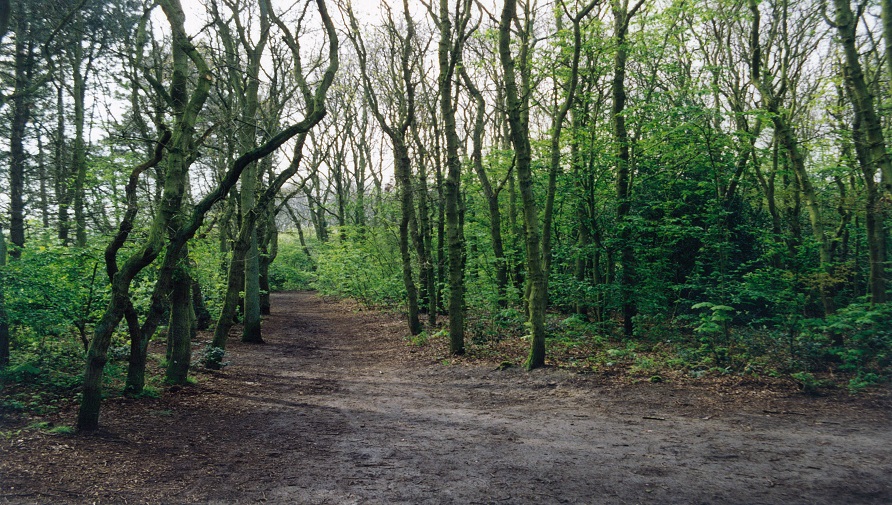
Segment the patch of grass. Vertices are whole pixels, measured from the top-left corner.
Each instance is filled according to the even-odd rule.
[[[160,398],[161,394],[159,390],[155,387],[150,385],[145,385],[142,391],[137,395],[133,398]]]
[[[415,346],[419,347],[423,346],[427,344],[430,338],[430,336],[427,331],[423,331],[416,335],[411,335],[407,337],[409,344]]]

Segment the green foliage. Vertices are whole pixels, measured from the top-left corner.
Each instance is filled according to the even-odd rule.
[[[832,342],[841,340],[844,345],[832,347],[829,351],[840,360],[840,369],[857,374],[853,381],[853,389],[859,389],[866,385],[888,379],[892,373],[892,304],[873,305],[864,303],[855,303],[844,308],[822,321],[816,321],[813,326],[816,331],[821,333],[826,340]]]
[[[192,263],[188,271],[193,279],[198,282],[201,287],[204,304],[211,316],[211,321],[216,321],[220,312],[225,294],[228,272],[228,255],[221,253],[217,242],[208,238],[190,240],[189,253]]]
[[[83,340],[89,338],[89,327],[99,318],[104,307],[103,299],[108,294],[108,284],[101,252],[90,248],[81,249],[64,247],[47,235],[38,235],[22,251],[21,257],[0,270],[0,282],[4,287],[6,309],[11,329],[14,336],[13,347],[27,344],[33,340],[42,340],[49,337],[62,339],[77,338]]]
[[[796,372],[790,375],[798,383],[801,390],[807,394],[817,394],[821,389],[825,388],[832,387],[833,383],[829,381],[817,379],[814,375],[808,372]]]
[[[0,282],[3,286],[7,313],[12,335],[10,364],[0,372],[0,385],[3,389],[2,408],[41,414],[55,411],[62,402],[71,400],[78,394],[83,378],[85,348],[92,335],[92,330],[106,306],[109,287],[102,250],[108,238],[96,237],[87,248],[64,247],[47,232],[32,235],[19,258],[0,269]],[[195,240],[190,250],[195,263],[189,271],[202,285],[206,303],[212,311],[218,310],[223,284],[222,259],[211,240]],[[108,363],[105,370],[106,391],[115,391],[125,374],[130,351],[129,337],[122,326],[108,350]],[[138,312],[147,310],[157,269],[144,269],[132,286],[131,295]],[[152,386],[144,394],[152,397]]]
[[[312,286],[324,294],[351,297],[367,305],[390,306],[399,305],[404,298],[405,290],[402,281],[396,237],[387,229],[373,229],[360,236],[350,231],[345,241],[334,239],[328,242],[318,244],[315,253],[315,279]]]
[[[218,370],[230,364],[228,361],[223,361],[226,354],[225,349],[209,345],[198,357],[197,362],[210,369]]]
[[[410,335],[406,337],[410,345],[421,347],[427,345],[430,338],[430,336],[427,331],[423,331],[416,335]]]
[[[0,405],[8,409],[43,414],[57,411],[61,403],[71,398],[79,389],[83,374],[83,350],[78,342],[71,339],[46,338],[41,341],[35,340],[18,345],[12,354],[9,366],[0,371],[0,387],[4,393]]]
[[[278,251],[276,259],[269,267],[269,280],[271,289],[280,291],[308,289],[313,283],[316,277],[314,272],[315,264],[311,258],[306,255],[299,242],[296,234],[280,232],[278,238]]]

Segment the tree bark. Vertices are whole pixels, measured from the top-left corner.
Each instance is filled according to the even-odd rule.
[[[635,270],[635,254],[632,242],[632,226],[629,218],[631,210],[631,192],[630,151],[629,146],[630,140],[625,122],[625,106],[626,102],[625,79],[628,54],[627,37],[629,22],[643,2],[638,2],[632,9],[628,9],[628,0],[613,0],[614,24],[614,39],[617,46],[614,58],[614,74],[612,84],[613,106],[612,112],[616,149],[615,156],[617,168],[616,183],[617,209],[617,227],[619,228],[621,273],[620,278],[620,300],[623,319],[623,330],[626,338],[632,337],[634,330],[634,319],[638,311],[633,296],[637,280]]]
[[[84,134],[85,114],[86,75],[82,70],[84,59],[83,48],[80,40],[75,40],[72,46],[71,62],[72,70],[72,96],[74,104],[74,119],[75,133],[72,156],[72,171],[74,175],[74,187],[72,188],[75,218],[75,239],[77,247],[85,247],[87,242],[86,231],[85,196],[85,190],[87,166],[86,159],[86,148]],[[82,26],[82,22],[77,24]]]
[[[874,99],[864,74],[856,45],[856,20],[852,12],[849,0],[834,0],[836,14],[833,22],[837,30],[845,58],[845,68],[847,80],[850,84],[850,97],[855,109],[860,116],[864,133],[865,149],[868,156],[868,163],[882,174],[882,184],[887,192],[892,192],[892,159],[887,152],[882,123],[875,107]],[[892,33],[892,22],[889,18],[889,0],[883,0],[884,32],[887,37]],[[886,57],[892,72],[892,57],[888,53]],[[892,44],[887,38],[887,47]]]
[[[525,228],[526,258],[528,291],[528,314],[532,340],[530,353],[526,363],[528,369],[540,368],[545,365],[545,322],[547,281],[542,262],[540,227],[533,186],[528,116],[524,109],[515,74],[515,61],[510,52],[511,36],[511,26],[516,16],[516,0],[505,0],[501,15],[499,29],[499,56],[504,75],[507,111],[511,142],[515,150],[515,164],[522,203]],[[528,62],[522,57],[520,73],[526,73],[530,71]]]
[[[92,431],[98,429],[102,390],[102,378],[112,334],[126,311],[131,305],[129,291],[132,280],[141,270],[153,262],[162,249],[169,225],[176,214],[180,212],[192,149],[195,123],[209,93],[212,76],[204,61],[186,36],[184,28],[185,16],[178,0],[161,0],[162,8],[170,23],[173,35],[173,73],[169,95],[172,106],[178,113],[171,140],[162,200],[146,240],[114,276],[111,289],[111,299],[106,310],[94,329],[94,335],[88,350],[83,385],[83,394],[76,425],[79,431]],[[187,92],[190,59],[198,67],[199,77],[195,88],[191,94]],[[168,254],[179,253],[168,248]]]
[[[399,241],[403,281],[407,294],[407,314],[409,330],[412,335],[418,335],[422,330],[419,318],[418,291],[413,278],[410,248],[410,226],[415,220],[413,189],[411,173],[411,163],[407,143],[407,133],[415,119],[415,92],[411,68],[412,42],[415,36],[414,24],[409,13],[408,1],[403,0],[404,16],[407,24],[404,36],[399,35],[395,26],[389,26],[389,35],[398,39],[400,54],[398,73],[404,87],[405,96],[400,96],[399,118],[394,125],[390,123],[379,108],[377,96],[369,75],[364,44],[360,35],[358,22],[348,4],[347,11],[351,30],[350,37],[358,56],[365,97],[370,109],[379,125],[391,141],[394,159],[394,174],[398,186],[400,206]]]
[[[459,157],[459,140],[457,132],[455,109],[453,102],[453,85],[455,66],[461,57],[464,36],[462,23],[470,6],[469,2],[463,2],[464,10],[456,13],[459,21],[454,40],[448,0],[440,0],[438,22],[440,30],[438,50],[439,74],[438,81],[440,112],[444,119],[446,143],[446,161],[447,171],[444,190],[446,226],[446,237],[448,246],[449,292],[448,308],[449,320],[450,354],[465,354],[464,339],[464,270],[465,256],[463,236],[460,220],[460,201],[461,163]]]
[[[502,232],[502,218],[499,203],[499,195],[503,186],[494,189],[488,175],[483,167],[482,156],[483,136],[485,128],[485,101],[482,94],[470,78],[465,69],[461,67],[461,75],[464,83],[475,103],[476,109],[472,137],[472,149],[471,160],[487,202],[490,219],[490,233],[495,261],[496,277],[497,303],[500,308],[507,308],[508,262],[505,253]]]
[[[852,129],[855,155],[865,187],[865,220],[869,266],[868,289],[871,304],[882,304],[888,301],[886,273],[885,275],[886,255],[885,205],[881,197],[881,190],[876,181],[876,166],[870,163],[869,159],[870,155],[864,129],[863,118],[860,111],[856,109]],[[846,87],[849,94],[853,94],[851,80]]]
[[[13,246],[9,253],[12,258],[18,258],[25,244],[24,201],[24,181],[26,165],[26,153],[24,147],[26,127],[31,115],[31,98],[28,91],[31,84],[34,61],[34,47],[26,32],[25,21],[18,20],[17,33],[15,44],[14,95],[12,102],[9,148],[10,152],[9,168],[10,241]]]
[[[195,322],[191,293],[192,280],[188,273],[188,251],[184,248],[180,259],[180,263],[173,274],[173,287],[170,297],[171,311],[168,338],[170,352],[168,358],[165,376],[165,382],[172,384],[183,385],[187,383],[189,366],[191,359],[191,344]]]
[[[0,283],[0,369],[8,365],[10,357],[10,333],[8,315],[5,306],[5,296],[4,283]],[[5,277],[7,251],[6,240],[1,227],[0,229],[0,278]]]

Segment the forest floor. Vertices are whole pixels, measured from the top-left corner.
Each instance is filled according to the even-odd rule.
[[[228,366],[220,372],[196,371],[196,385],[166,389],[158,399],[111,399],[105,402],[98,434],[68,435],[0,426],[7,436],[0,439],[0,503],[213,503],[331,503],[479,503],[892,504],[892,404],[888,390],[853,396],[843,393],[820,397],[736,378],[708,383],[631,383],[596,374],[580,374],[552,367],[529,372],[476,359],[446,359],[439,345],[408,346],[402,319],[305,292],[273,294],[273,314],[264,321],[265,345],[247,345],[231,339]],[[72,423],[73,407],[58,413],[55,423]]]

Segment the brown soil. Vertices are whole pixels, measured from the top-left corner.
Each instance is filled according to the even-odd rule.
[[[274,294],[274,313],[265,322],[266,345],[250,346],[232,339],[229,366],[219,373],[197,372],[197,385],[165,391],[160,399],[110,400],[104,406],[101,432],[91,435],[59,435],[28,429],[0,442],[0,503],[437,503],[724,503],[831,504],[892,503],[892,429],[889,395],[812,397],[791,391],[766,390],[757,384],[628,384],[593,374],[581,375],[553,368],[529,372],[466,359],[444,363],[436,348],[406,345],[403,322],[394,316],[364,310],[345,302],[327,301],[311,293]],[[74,411],[65,411],[56,422],[70,422]]]

